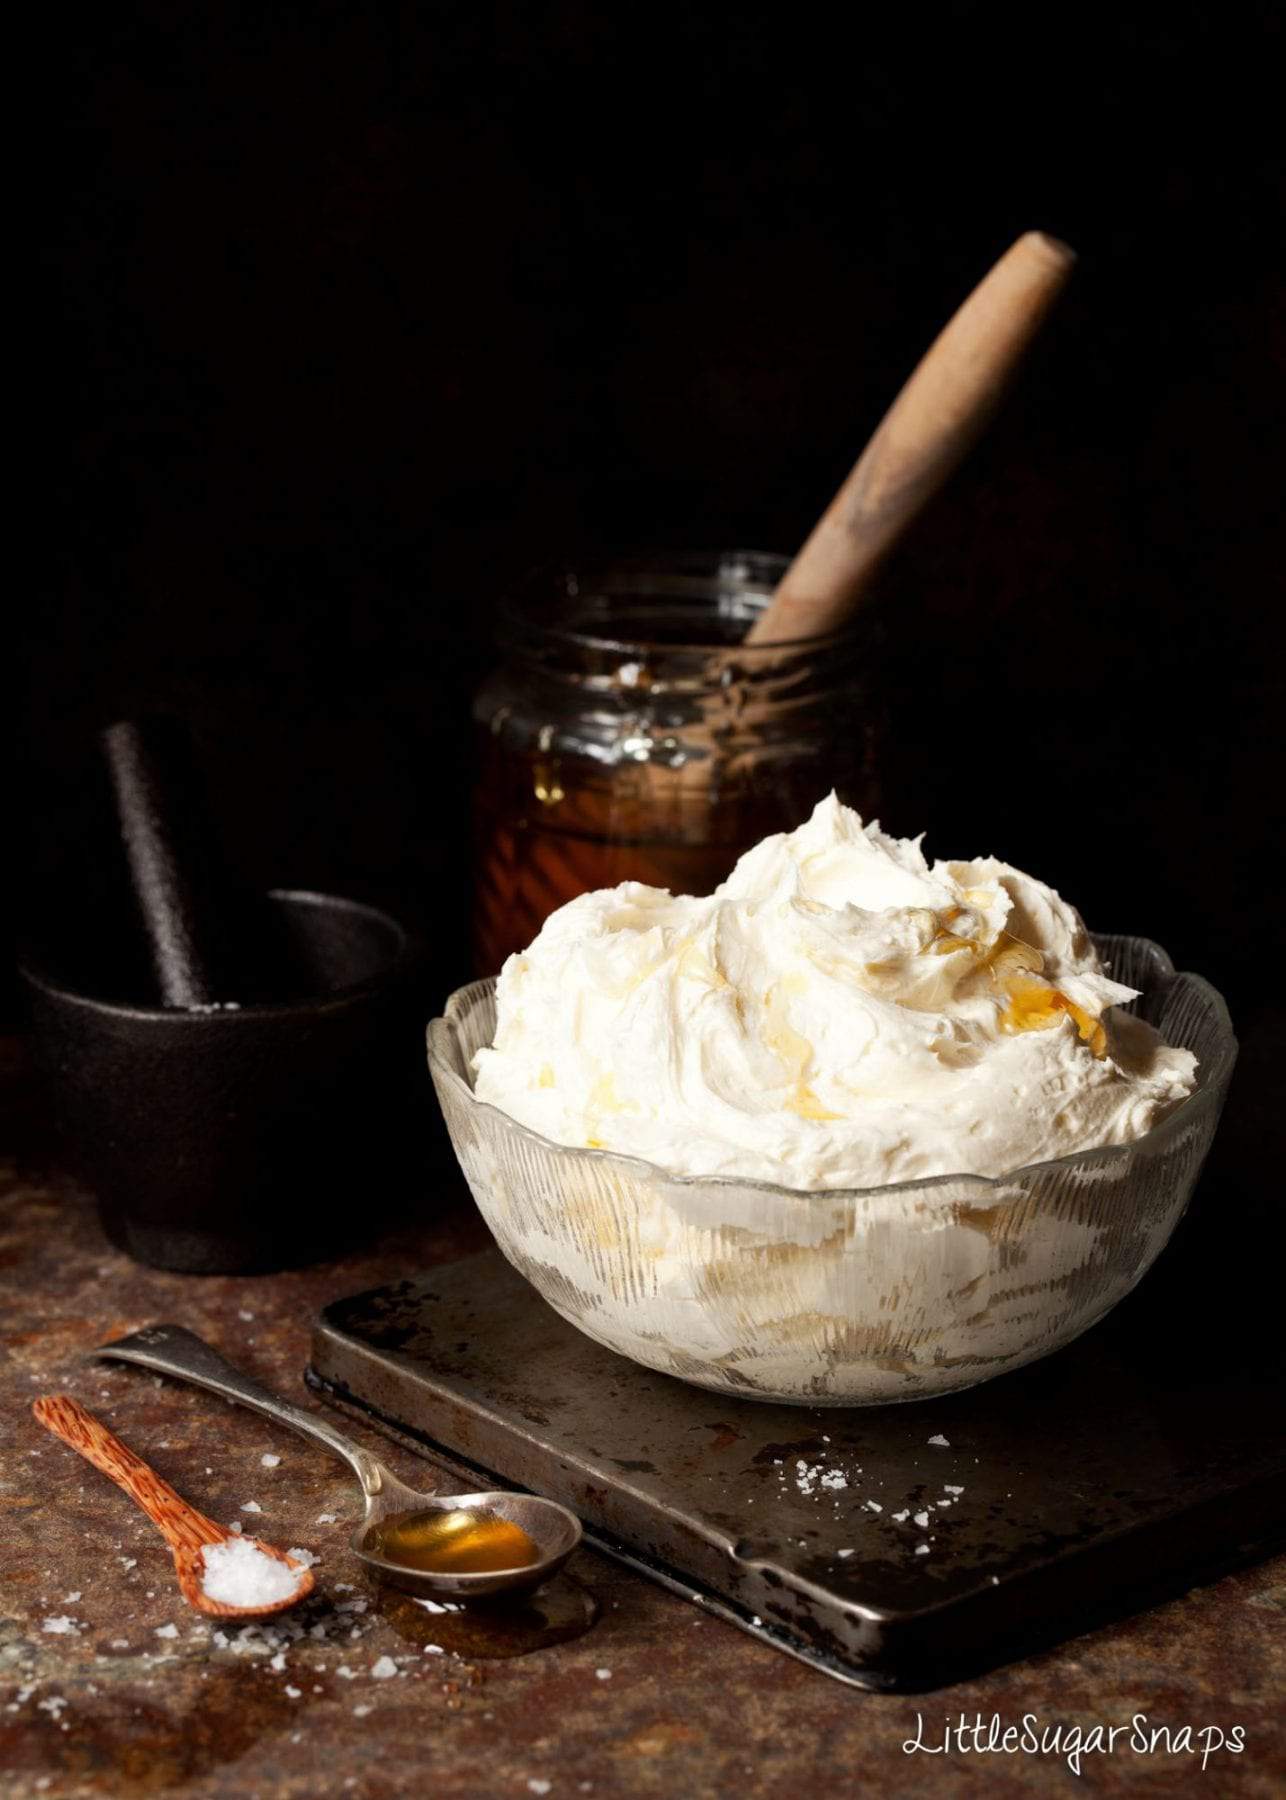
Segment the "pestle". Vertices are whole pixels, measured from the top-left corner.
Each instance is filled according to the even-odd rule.
[[[822,635],[840,628],[867,595],[873,577],[888,552],[947,479],[980,433],[1069,277],[1076,255],[1068,246],[1043,233],[1031,230],[1017,240],[962,303],[910,375],[833,500],[779,583],[772,600],[746,636],[748,645],[764,646]]]
[[[243,1003],[262,982],[267,947],[247,942],[254,934],[247,904],[235,895],[217,850],[212,824],[188,735],[174,719],[119,720],[101,733],[100,743],[110,780],[139,918],[148,941],[159,997],[168,1008],[202,1010]]]

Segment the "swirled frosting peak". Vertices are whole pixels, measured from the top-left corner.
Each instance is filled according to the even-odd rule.
[[[746,1177],[800,1189],[871,1186],[947,1173],[1002,1174],[1025,1164],[1140,1137],[1194,1088],[1195,1059],[1118,1006],[1135,994],[1106,974],[1076,912],[1043,882],[993,858],[928,864],[918,840],[896,840],[829,796],[796,832],[769,837],[743,856],[727,881],[708,898],[677,896],[633,882],[586,894],[551,914],[528,950],[507,960],[498,984],[495,1042],[475,1057],[477,1095],[552,1141],[637,1155],[677,1175]]]

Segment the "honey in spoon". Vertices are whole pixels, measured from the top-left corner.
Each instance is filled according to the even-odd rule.
[[[539,1560],[541,1552],[532,1537],[516,1523],[497,1515],[460,1509],[428,1509],[395,1514],[379,1522],[366,1539],[367,1552],[405,1568],[441,1574],[492,1573],[528,1567]]]

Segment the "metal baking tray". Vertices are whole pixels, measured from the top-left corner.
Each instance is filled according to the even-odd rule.
[[[1209,1375],[1198,1395],[1183,1357],[1157,1356],[1134,1297],[1112,1321],[1050,1359],[963,1394],[880,1409],[812,1409],[734,1400],[641,1368],[595,1344],[557,1316],[495,1250],[326,1306],[315,1326],[309,1380],[322,1394],[463,1476],[549,1494],[577,1510],[594,1545],[831,1676],[867,1689],[922,1691],[1009,1661],[1260,1555],[1282,1536],[1286,1444],[1279,1377],[1261,1371],[1263,1385]]]

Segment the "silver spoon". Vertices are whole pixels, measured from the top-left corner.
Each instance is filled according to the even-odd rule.
[[[446,1594],[460,1599],[537,1586],[557,1572],[580,1542],[581,1522],[566,1506],[540,1496],[500,1491],[447,1495],[413,1490],[397,1480],[381,1462],[324,1420],[275,1395],[238,1370],[195,1334],[175,1324],[151,1326],[98,1348],[97,1356],[135,1364],[181,1379],[252,1408],[322,1444],[353,1468],[365,1498],[365,1516],[352,1535],[351,1549],[379,1581],[423,1598]],[[397,1562],[380,1553],[381,1528],[399,1515],[456,1512],[511,1522],[528,1535],[539,1552],[537,1560],[524,1566],[475,1572],[417,1569]]]

